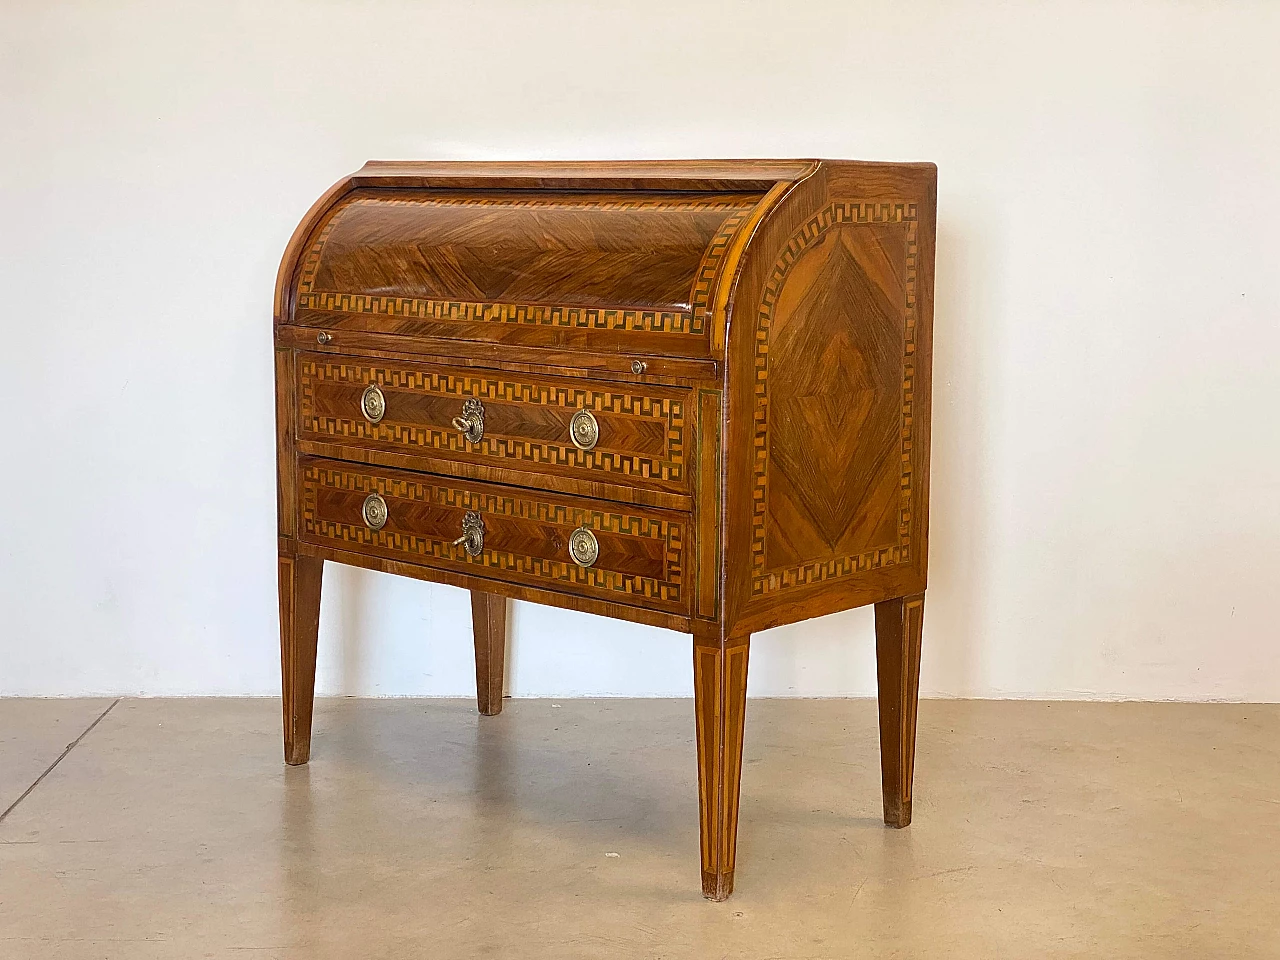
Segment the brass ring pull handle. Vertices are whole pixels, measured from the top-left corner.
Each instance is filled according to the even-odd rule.
[[[484,408],[480,400],[476,398],[469,398],[464,402],[461,416],[453,417],[452,424],[470,443],[478,443],[483,438],[484,428]]]
[[[569,537],[568,547],[570,555],[574,562],[584,568],[592,566],[598,557],[599,551],[598,543],[592,531],[584,525],[575,529]]]
[[[386,411],[386,402],[385,397],[379,387],[375,384],[370,384],[365,389],[361,397],[360,406],[363,415],[371,424],[376,424],[382,420]]]
[[[386,523],[388,518],[388,508],[384,499],[379,494],[375,493],[369,495],[364,501],[362,509],[362,516],[365,523],[370,529],[376,531],[381,529]]]
[[[590,451],[595,447],[599,439],[599,425],[591,412],[585,409],[581,409],[572,416],[570,423],[570,439],[577,448],[584,451]]]
[[[464,516],[462,522],[463,535],[452,542],[453,546],[463,546],[467,555],[474,557],[479,555],[483,552],[484,530],[484,524],[481,515],[474,511],[468,511]]]

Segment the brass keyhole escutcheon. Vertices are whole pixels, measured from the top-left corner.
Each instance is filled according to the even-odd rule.
[[[474,511],[468,511],[464,516],[462,522],[463,535],[452,542],[453,546],[463,546],[467,555],[474,557],[479,555],[483,552],[484,532],[484,524],[481,515]]]
[[[598,557],[599,547],[593,531],[583,525],[573,531],[569,539],[569,553],[574,562],[584,568],[592,566]]]
[[[382,420],[386,411],[386,404],[385,397],[379,387],[375,384],[369,384],[362,393],[360,405],[362,414],[370,423],[376,424]]]
[[[388,508],[384,499],[379,494],[375,493],[366,497],[362,509],[363,520],[368,527],[375,531],[379,530],[386,524],[388,517]]]
[[[590,451],[595,447],[599,439],[599,426],[591,411],[582,409],[573,415],[570,425],[570,432],[571,440],[578,449],[585,451]]]
[[[478,443],[483,438],[484,428],[484,410],[482,402],[476,398],[469,398],[464,402],[461,416],[453,417],[452,424],[470,443]]]

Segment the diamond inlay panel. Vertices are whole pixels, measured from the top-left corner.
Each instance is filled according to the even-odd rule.
[[[912,202],[878,200],[832,203],[806,222],[791,238],[766,283],[757,322],[752,535],[752,593],[758,595],[909,561],[912,482],[911,455],[916,306],[917,207]]]

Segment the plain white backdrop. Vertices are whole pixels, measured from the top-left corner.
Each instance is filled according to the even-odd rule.
[[[931,560],[922,684],[924,696],[1280,699],[1280,11],[1278,3],[1165,3],[543,2],[7,0],[0,11],[0,404],[6,429],[0,473],[0,694],[269,694],[278,691],[270,307],[275,268],[292,228],[323,189],[367,159],[811,156],[934,161],[940,166]],[[466,695],[475,689],[466,593],[329,565],[322,614],[321,693]],[[691,693],[690,641],[679,634],[515,603],[509,684],[513,695],[678,695]],[[752,694],[869,695],[875,690],[871,615],[862,610],[763,633],[752,644]]]

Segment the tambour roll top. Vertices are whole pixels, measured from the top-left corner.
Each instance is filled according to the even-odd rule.
[[[297,251],[280,321],[332,329],[556,347],[588,346],[593,350],[698,356],[710,353],[734,269],[748,234],[773,196],[811,165],[795,162],[722,167],[709,163],[616,165],[608,175],[562,164],[556,177],[522,177],[518,166],[370,164],[319,206]]]

